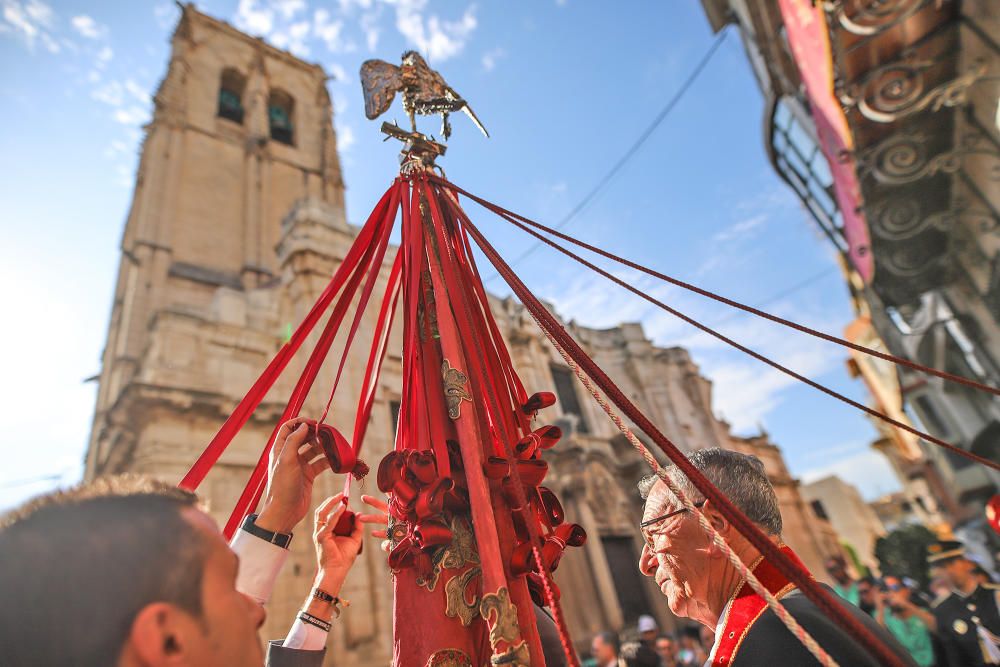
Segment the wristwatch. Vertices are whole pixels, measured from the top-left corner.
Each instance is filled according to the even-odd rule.
[[[280,533],[267,530],[256,525],[258,514],[248,514],[244,520],[242,527],[243,530],[274,545],[287,549],[293,535],[292,533]]]

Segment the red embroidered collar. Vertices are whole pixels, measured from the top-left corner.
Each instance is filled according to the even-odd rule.
[[[738,589],[728,607],[712,660],[712,667],[727,667],[732,664],[743,641],[750,629],[767,608],[767,602],[752,589],[745,581]],[[750,569],[768,591],[780,599],[795,587],[767,561],[761,558]],[[783,545],[781,551],[804,570],[808,570],[791,548]]]

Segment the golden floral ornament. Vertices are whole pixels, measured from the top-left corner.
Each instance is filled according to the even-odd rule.
[[[490,629],[490,642],[495,654],[499,651],[498,646],[501,641],[513,643],[520,639],[520,632],[517,617],[517,610],[510,599],[509,590],[505,587],[500,587],[497,592],[484,595],[480,604],[480,614],[488,622]],[[491,619],[491,615],[496,617]]]
[[[453,420],[457,420],[461,415],[461,404],[463,400],[471,402],[472,398],[471,394],[465,385],[468,381],[468,376],[460,370],[451,366],[449,360],[445,359],[442,365],[442,373],[445,397],[448,409],[448,415]]]
[[[468,655],[463,651],[456,649],[444,649],[437,651],[431,655],[426,664],[426,667],[473,667],[473,663]]]
[[[526,643],[523,641],[515,646],[510,647],[502,653],[491,656],[491,665],[495,666],[514,667],[529,667],[530,663],[530,653]]]
[[[472,599],[470,600],[467,594],[470,583],[481,573],[481,568],[473,567],[460,574],[450,577],[445,586],[446,600],[446,616],[450,618],[458,618],[463,626],[468,627],[479,612],[479,601],[473,589]]]

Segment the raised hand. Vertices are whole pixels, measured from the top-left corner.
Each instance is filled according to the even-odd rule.
[[[373,513],[358,514],[357,518],[359,522],[377,525],[387,526],[388,522],[388,507],[385,502],[369,495],[362,495],[362,501],[377,511]],[[382,550],[388,552],[389,542],[387,538],[387,528],[381,528],[372,531],[370,536],[383,540],[381,546]]]
[[[261,528],[281,533],[290,533],[309,511],[313,481],[318,474],[330,466],[316,443],[307,442],[309,431],[304,418],[298,417],[283,424],[277,434],[270,455],[270,472],[264,504],[256,522]]]
[[[340,493],[329,498],[317,507],[315,514],[315,526],[313,536],[317,556],[318,570],[315,585],[332,595],[337,595],[360,550],[363,534],[363,526],[360,520],[355,522],[353,531],[347,536],[336,535],[333,530],[347,506],[344,494]]]

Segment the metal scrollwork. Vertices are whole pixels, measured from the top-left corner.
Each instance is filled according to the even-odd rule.
[[[852,88],[850,93],[843,101],[850,106],[856,104],[863,117],[876,122],[890,123],[928,109],[935,112],[946,107],[960,107],[968,103],[968,89],[987,74],[986,61],[980,60],[962,75],[926,91],[925,72],[935,64],[930,60],[910,61],[904,60],[886,65],[875,70],[860,83]]]
[[[963,212],[950,209],[925,215],[919,199],[909,196],[891,198],[875,209],[872,228],[874,233],[883,239],[897,241],[913,238],[929,230],[948,231],[953,227],[956,220],[961,216]]]
[[[858,162],[862,176],[871,176],[880,183],[891,185],[898,185],[918,181],[939,173],[956,173],[961,167],[965,156],[972,154],[990,155],[998,159],[989,176],[994,179],[1000,177],[1000,154],[988,145],[983,148],[981,137],[971,134],[964,138],[961,146],[940,153],[932,157],[927,154],[928,137],[920,133],[903,134],[898,133],[890,136],[862,154]]]
[[[932,0],[861,0],[854,2],[847,2],[843,0],[829,0],[823,4],[825,11],[844,29],[853,34],[861,36],[870,36],[878,34],[894,26],[910,17]],[[848,6],[852,10],[848,14]]]
[[[913,278],[922,274],[938,269],[946,253],[927,247],[910,243],[882,254],[885,268],[895,276],[905,278]]]
[[[449,360],[445,359],[442,365],[442,371],[445,399],[447,404],[449,417],[453,420],[457,420],[461,415],[461,404],[463,400],[471,402],[472,397],[465,385],[468,381],[468,376],[461,370],[451,367]]]
[[[470,601],[467,595],[469,584],[481,574],[481,568],[473,567],[461,574],[451,577],[445,585],[446,601],[446,616],[450,618],[458,618],[463,626],[468,627],[479,613],[479,601],[474,593]]]

